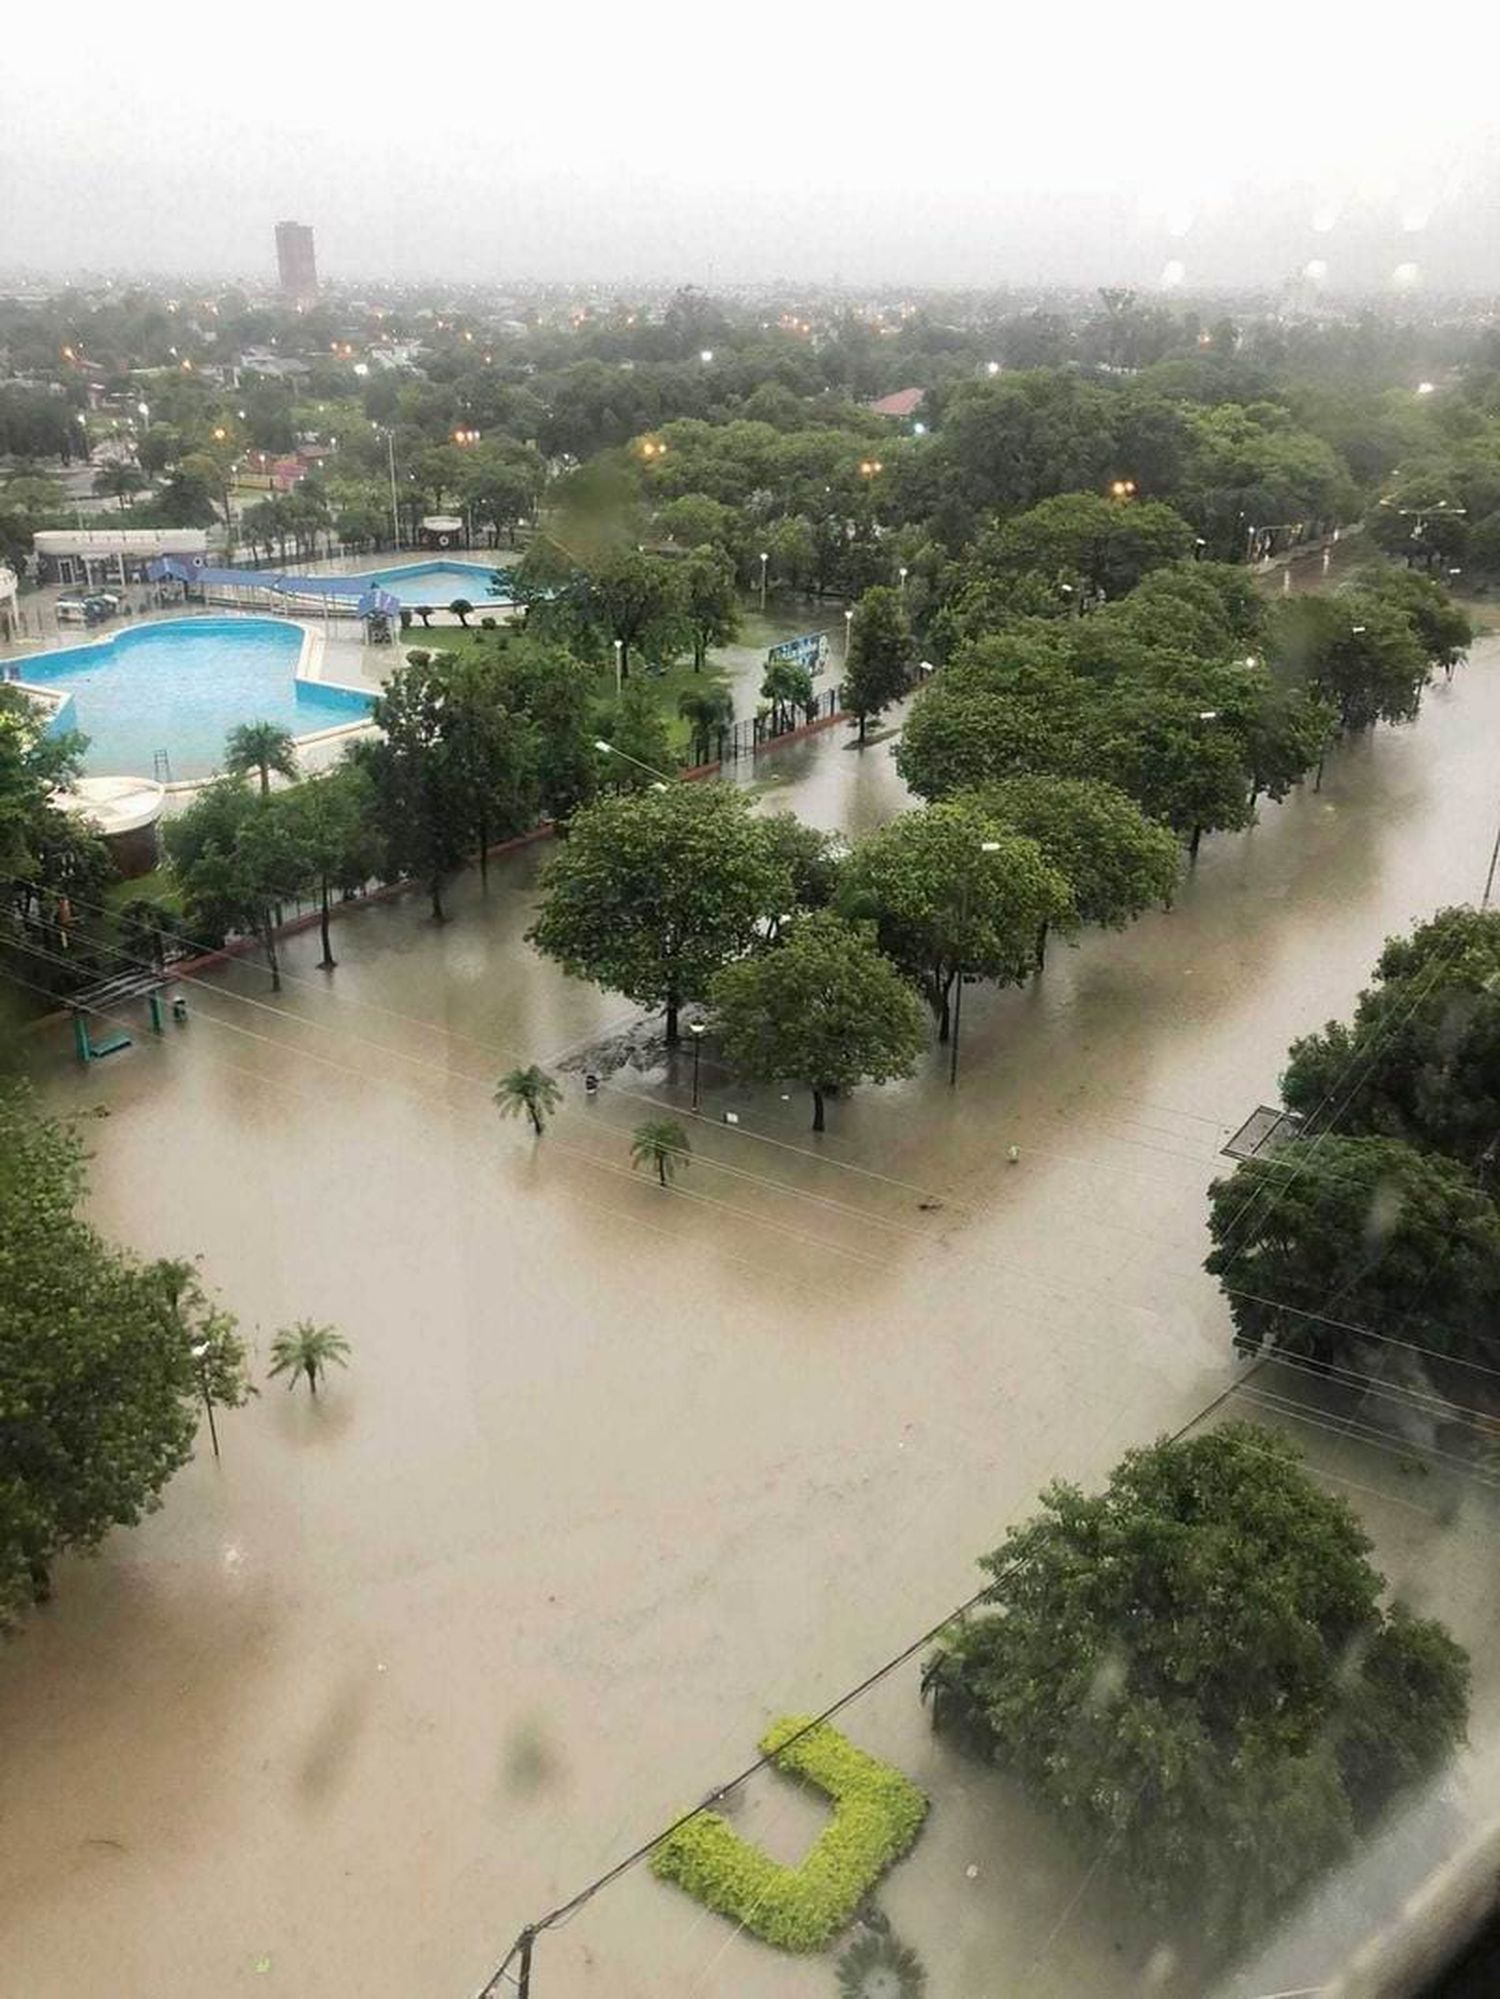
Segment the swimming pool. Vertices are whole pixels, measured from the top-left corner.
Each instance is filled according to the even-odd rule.
[[[21,667],[23,682],[63,698],[49,727],[77,729],[90,739],[83,766],[90,774],[154,776],[164,751],[171,780],[205,778],[221,767],[225,735],[238,723],[267,719],[298,737],[356,721],[368,712],[373,695],[297,677],[306,635],[300,625],[281,620],[209,616],[144,624],[90,643],[27,659]]]
[[[480,610],[513,603],[509,591],[509,572],[491,565],[462,562],[433,561],[362,573],[361,580],[389,591],[404,605],[444,609],[456,599],[466,600]]]

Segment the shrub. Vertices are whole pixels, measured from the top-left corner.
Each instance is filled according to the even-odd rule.
[[[485,614],[480,618],[480,628],[485,631],[493,631],[497,629],[497,621],[493,615]]]
[[[773,1945],[796,1951],[820,1950],[846,1924],[879,1877],[912,1846],[925,1817],[929,1800],[901,1772],[867,1754],[825,1723],[794,1740],[809,1725],[806,1717],[786,1717],[771,1725],[758,1746],[780,1769],[828,1796],[833,1815],[799,1866],[784,1866],[737,1834],[720,1814],[701,1811],[661,1843],[652,1859],[652,1871]]]

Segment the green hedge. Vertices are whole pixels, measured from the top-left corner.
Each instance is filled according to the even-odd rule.
[[[742,1925],[767,1942],[796,1952],[821,1949],[843,1928],[884,1871],[913,1845],[928,1810],[928,1798],[895,1768],[866,1754],[825,1723],[785,1747],[809,1723],[806,1717],[785,1717],[772,1724],[758,1746],[779,1768],[828,1796],[834,1814],[798,1867],[784,1866],[745,1840],[718,1814],[703,1811],[660,1844],[650,1864],[659,1878],[675,1882],[702,1903]]]

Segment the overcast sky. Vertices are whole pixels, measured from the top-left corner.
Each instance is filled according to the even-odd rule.
[[[0,269],[210,271],[270,277],[273,223],[285,215],[314,224],[321,271],[332,277],[735,281],[1252,284],[1317,264],[1331,286],[1405,285],[1500,290],[1500,150],[1495,102],[1496,8],[1390,15],[1378,5],[1320,5],[1306,13],[1149,0],[1135,6],[819,5],[818,0],[554,6],[260,4],[251,9],[166,5],[143,13],[83,0],[62,13],[34,5],[12,10],[0,50]]]

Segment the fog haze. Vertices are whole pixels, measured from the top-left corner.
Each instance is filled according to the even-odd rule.
[[[1171,4],[1105,13],[876,6],[816,12],[780,1],[732,13],[674,1],[642,10],[451,8],[419,15],[378,6],[322,14],[273,4],[246,21],[201,8],[156,11],[147,33],[92,4],[59,21],[37,9],[8,27],[6,110],[0,128],[0,268],[42,271],[210,271],[269,277],[273,221],[288,214],[314,223],[324,275],[427,278],[996,283],[1274,284],[1316,259],[1334,288],[1418,282],[1436,289],[1500,287],[1500,210],[1495,118],[1471,78],[1490,75],[1496,27],[1451,19],[1443,34],[1384,29],[1370,9],[1330,8],[1297,19]]]

